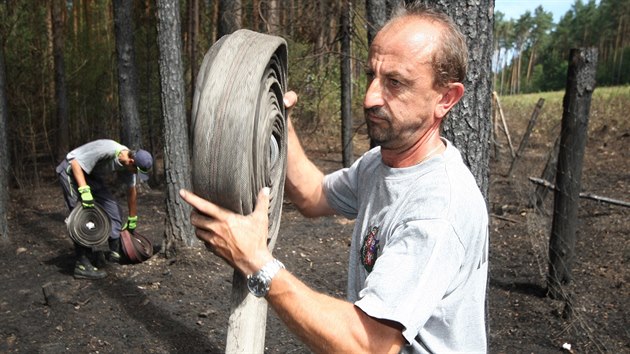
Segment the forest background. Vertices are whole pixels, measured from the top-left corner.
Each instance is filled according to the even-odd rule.
[[[62,37],[65,88],[67,92],[68,146],[73,147],[96,138],[121,136],[114,15],[112,2],[79,0],[58,1],[7,1],[0,5],[0,41],[6,62],[6,98],[9,116],[7,131],[10,150],[10,186],[24,188],[50,182],[51,172],[63,152],[58,150],[59,128],[55,93],[54,26],[56,20]],[[338,0],[312,1],[207,1],[180,1],[183,65],[186,85],[186,109],[189,116],[195,76],[204,54],[221,34],[222,21],[236,21],[235,26],[280,35],[289,41],[289,88],[299,88],[301,98],[296,116],[297,124],[323,134],[336,134],[340,127],[339,77],[340,41],[339,21],[344,2]],[[569,48],[594,46],[599,50],[597,86],[627,85],[630,81],[630,0],[577,1],[556,24],[552,15],[541,6],[515,20],[505,20],[502,12],[495,13],[493,72],[494,89],[500,95],[559,90],[565,88]],[[130,18],[135,54],[138,111],[142,134],[140,144],[159,156],[163,148],[164,121],[161,113],[156,10],[153,0],[135,0]],[[354,110],[360,113],[360,98],[365,86],[363,67],[367,54],[367,22],[364,5],[350,7],[351,19]],[[158,165],[152,184],[161,185],[163,176]],[[55,15],[53,3],[63,4]]]
[[[359,3],[337,0],[166,1],[0,0],[0,69],[1,115],[9,118],[0,125],[0,143],[9,143],[7,160],[0,148],[0,167],[10,169],[10,179],[0,181],[2,192],[11,191],[10,210],[0,210],[0,216],[11,218],[13,247],[0,247],[2,275],[0,349],[57,348],[84,348],[86,341],[98,352],[120,352],[129,341],[141,348],[154,333],[162,334],[168,343],[153,338],[165,352],[189,352],[200,332],[212,340],[223,337],[224,317],[213,315],[229,308],[224,300],[230,274],[217,259],[183,252],[174,257],[158,257],[139,265],[117,267],[108,281],[91,286],[72,281],[71,243],[63,229],[64,210],[54,168],[68,149],[97,138],[129,139],[129,129],[122,129],[127,111],[127,69],[119,57],[135,65],[134,93],[137,97],[138,144],[155,154],[156,166],[148,190],[142,190],[142,227],[158,244],[170,230],[163,224],[173,210],[164,207],[165,191],[175,190],[164,171],[189,171],[165,162],[172,138],[183,140],[187,123],[182,119],[175,128],[166,118],[176,106],[163,101],[164,76],[159,39],[164,31],[157,6],[175,4],[182,33],[173,31],[173,41],[181,48],[184,77],[181,118],[189,119],[196,72],[208,47],[231,28],[248,28],[285,37],[289,48],[289,87],[301,95],[293,120],[315,161],[328,171],[339,168],[340,132],[342,124],[340,63],[344,57],[342,17],[350,19],[353,114],[360,117],[369,33],[374,26],[366,12],[366,3],[392,3],[396,0],[369,0]],[[497,352],[556,352],[566,340],[585,352],[628,352],[627,280],[628,244],[627,210],[593,203],[581,203],[580,250],[574,296],[566,304],[546,299],[544,285],[547,261],[549,197],[541,211],[526,207],[531,182],[502,174],[514,158],[494,140],[490,210],[492,227],[490,305],[492,321],[490,339]],[[519,178],[539,171],[558,132],[570,48],[594,46],[599,50],[597,78],[588,136],[592,137],[582,187],[602,195],[617,196],[627,190],[627,112],[630,75],[630,0],[576,2],[557,24],[542,7],[509,21],[500,12],[494,15],[494,53],[474,81],[494,81],[492,89],[499,94],[514,137],[523,132],[534,104],[541,96],[547,100],[528,151],[515,171]],[[283,250],[277,250],[284,263],[331,294],[341,294],[345,270],[340,264],[351,224],[341,220],[309,221],[299,218],[289,203],[283,213]],[[286,338],[293,345],[298,342],[277,325],[268,334],[271,349],[286,353]],[[61,310],[42,299],[43,281],[57,289]],[[354,130],[365,149],[365,132],[358,118]],[[433,0],[451,9],[471,1]],[[491,91],[485,90],[475,104],[490,106]],[[145,312],[136,313],[150,303],[158,314],[147,320]],[[93,323],[109,332],[95,336],[90,329]],[[483,1],[475,10],[492,9],[493,0]],[[119,37],[130,39],[131,47],[120,47]],[[576,309],[572,319],[564,317],[566,308]],[[485,148],[491,139],[478,139],[477,144]],[[112,327],[110,318],[125,318]],[[67,117],[67,127],[60,123],[59,116]],[[142,317],[139,324],[125,315]],[[64,101],[56,93],[65,89]],[[473,19],[473,9],[463,14]],[[130,292],[138,302],[129,302]],[[169,321],[171,315],[184,321]],[[329,239],[320,235],[341,235]],[[34,326],[41,329],[32,337]]]

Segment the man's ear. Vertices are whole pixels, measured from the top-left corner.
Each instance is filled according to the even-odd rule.
[[[444,118],[451,109],[462,97],[464,93],[464,87],[462,83],[454,82],[456,83],[451,83],[445,88],[441,98],[438,102],[435,110],[436,118],[440,119]]]

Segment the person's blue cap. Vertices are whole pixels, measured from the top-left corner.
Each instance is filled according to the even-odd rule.
[[[144,181],[148,180],[149,177],[148,174],[152,167],[153,163],[153,159],[150,153],[142,149],[138,149],[134,155],[134,163],[137,168],[138,176]]]

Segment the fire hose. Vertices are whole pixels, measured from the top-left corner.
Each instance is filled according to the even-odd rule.
[[[286,175],[287,137],[285,112],[283,96],[286,90],[287,46],[282,38],[245,30],[239,30],[222,38],[213,45],[207,53],[200,69],[193,100],[192,125],[192,185],[195,193],[223,207],[245,215],[252,213],[258,192],[264,187],[270,187],[269,228],[269,248],[273,249],[279,226],[283,197],[284,180]]]
[[[247,30],[239,30],[216,41],[205,56],[197,79],[193,100],[191,129],[192,155],[192,186],[195,193],[227,209],[246,215],[253,212],[258,192],[264,187],[270,187],[268,248],[273,249],[279,228],[286,173],[287,153],[287,138],[285,110],[283,100],[287,79],[287,45],[283,38],[258,33]],[[248,293],[244,277],[235,271],[233,280],[232,305],[226,344],[226,353],[263,353],[267,307],[265,302]]]
[[[68,217],[67,222],[67,226],[71,239],[76,243],[83,246],[91,248],[101,246],[106,243],[111,231],[111,227],[109,219],[104,210],[96,203],[93,208],[85,208],[79,203],[72,211]]]

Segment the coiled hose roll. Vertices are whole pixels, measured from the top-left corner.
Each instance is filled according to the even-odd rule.
[[[284,39],[247,30],[239,30],[223,37],[213,45],[207,53],[200,69],[193,100],[192,123],[192,185],[195,193],[223,207],[244,215],[253,212],[258,192],[264,187],[271,187],[269,214],[269,248],[273,249],[280,222],[284,183],[286,174],[287,138],[285,110],[283,100],[287,78],[287,46]]]
[[[106,243],[110,234],[111,228],[110,220],[104,210],[97,203],[91,208],[85,208],[79,203],[71,212],[66,221],[67,226],[71,239],[78,244],[85,247],[94,248],[102,245]]]

